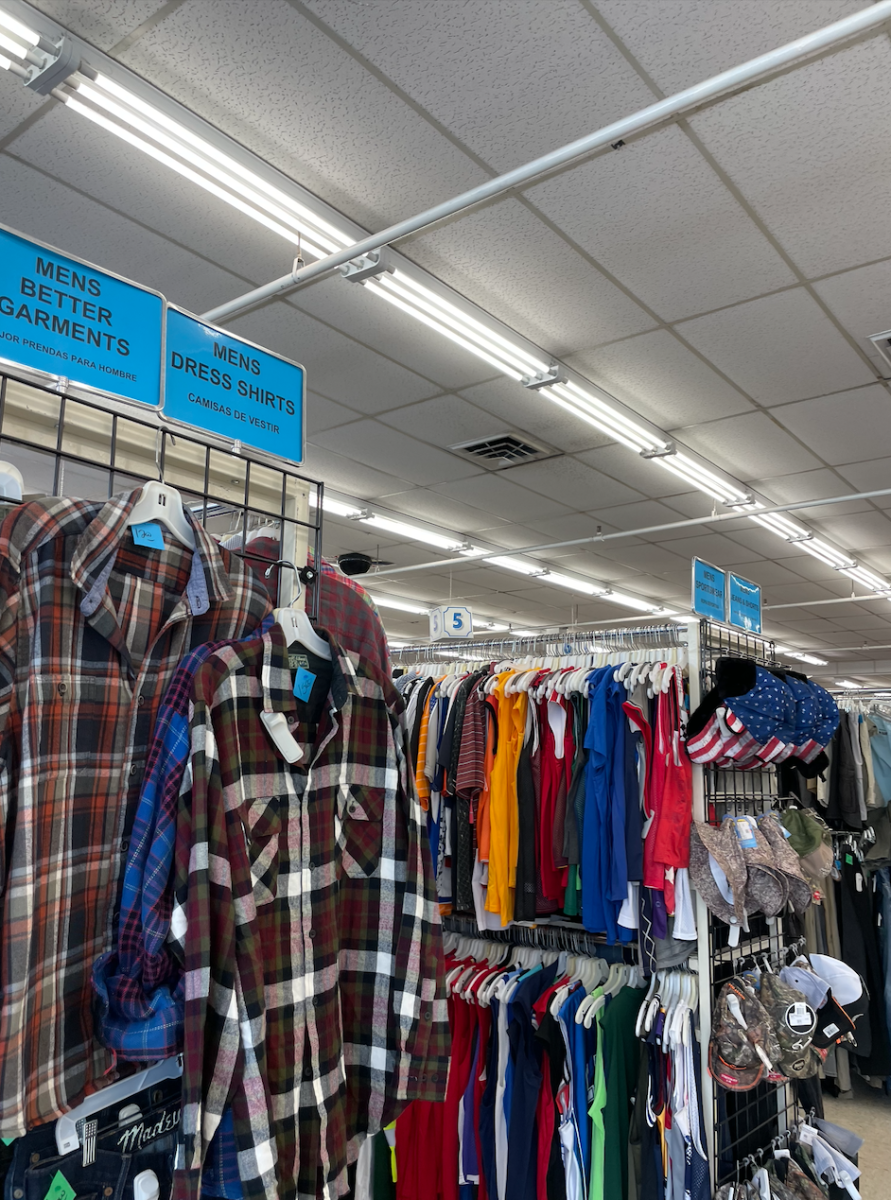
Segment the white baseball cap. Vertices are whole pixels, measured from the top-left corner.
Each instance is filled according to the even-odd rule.
[[[829,984],[834,998],[843,1007],[854,1002],[860,998],[863,991],[862,980],[855,970],[845,963],[827,955],[812,953],[810,959],[814,972]]]
[[[825,1000],[830,988],[830,984],[813,970],[797,964],[781,968],[780,975],[781,980],[801,992],[815,1010],[819,1009]]]

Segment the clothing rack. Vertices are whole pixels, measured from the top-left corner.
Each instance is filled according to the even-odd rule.
[[[499,639],[481,640],[466,639],[414,644],[391,649],[391,657],[401,662],[412,657],[419,661],[435,661],[442,656],[452,657],[456,652],[473,651],[472,658],[519,658],[534,655],[537,650],[548,656],[554,656],[595,653],[608,651],[670,648],[688,646],[690,627],[673,623],[665,625],[592,632],[574,631],[549,631],[530,637],[504,637]]]
[[[446,916],[442,919],[444,931],[470,938],[510,945],[532,947],[544,950],[565,951],[571,954],[592,957],[603,957],[602,951],[606,945],[605,935],[591,933],[569,922],[550,921],[546,923],[516,922],[503,929],[481,931],[473,918]],[[636,943],[619,947],[610,947],[610,954],[619,949],[624,951],[625,961],[634,962],[638,956]]]

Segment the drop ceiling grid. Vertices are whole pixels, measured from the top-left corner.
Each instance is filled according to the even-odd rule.
[[[424,401],[418,401],[418,403],[422,403]],[[648,336],[646,335],[641,335],[644,336]],[[358,413],[357,416],[359,415]]]

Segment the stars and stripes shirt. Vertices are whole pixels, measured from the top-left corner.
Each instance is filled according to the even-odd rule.
[[[185,965],[183,1147],[174,1181],[175,1200],[195,1200],[201,1187],[202,1163],[228,1101],[233,1105],[240,1176],[247,1200],[328,1200],[346,1191],[346,1171],[365,1135],[382,1129],[413,1099],[442,1099],[448,1070],[449,1036],[442,963],[441,930],[423,818],[406,760],[402,702],[391,682],[374,665],[331,642],[333,678],[318,726],[308,724],[297,701],[283,631],[275,625],[264,637],[218,650],[196,675],[191,714],[191,786],[180,797],[176,845],[176,898],[170,932],[180,943]],[[303,756],[289,766],[267,733],[260,715],[283,713]]]
[[[87,1091],[113,1081],[114,1058],[93,1035],[91,968],[95,958],[113,947],[122,873],[150,739],[161,700],[179,662],[195,645],[243,636],[257,626],[270,609],[268,597],[239,559],[220,549],[194,520],[195,553],[165,534],[163,551],[134,546],[127,519],[140,490],[102,502],[50,498],[16,507],[0,526],[0,1023],[0,1137],[14,1138],[78,1105]]]

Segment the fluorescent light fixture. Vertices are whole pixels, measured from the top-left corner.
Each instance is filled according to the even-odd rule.
[[[861,686],[860,684],[849,680],[841,679],[836,681],[837,686],[851,690],[858,690]]]
[[[856,565],[851,558],[843,554],[821,538],[815,537],[798,543],[803,551],[839,571]]]
[[[682,452],[661,456],[653,460],[697,489],[727,505],[744,505],[751,497],[742,487],[722,478]]]
[[[564,384],[557,384],[543,390],[547,398],[599,429],[614,440],[637,452],[662,449],[669,444],[667,437],[652,432],[594,393],[572,382]]]
[[[333,498],[325,495],[323,501],[323,512],[342,517],[350,517],[358,515],[362,510]],[[309,502],[313,505],[313,499]]]
[[[794,522],[784,515],[779,513],[770,513],[763,515],[749,514],[751,520],[776,533],[788,541],[797,541],[810,538],[812,536],[808,530]]]
[[[602,593],[602,595],[598,598],[614,603],[642,612],[646,612],[651,613],[661,608],[660,606],[620,592],[609,590]]]
[[[891,584],[868,569],[859,565],[852,568],[842,568],[841,573],[860,583],[874,591],[881,593],[891,592]]]
[[[497,566],[529,576],[540,575],[544,572],[544,568],[536,564],[526,563],[519,559],[509,556],[495,556],[488,557],[483,560],[486,563]]]
[[[828,665],[828,661],[819,657],[805,653],[801,653],[799,656],[802,661],[812,665]]]
[[[392,640],[388,638],[387,640],[389,649],[394,650],[403,649],[407,647],[410,643],[403,641]]]
[[[28,51],[28,46],[24,46],[10,38],[0,31],[0,46],[10,54],[19,59],[24,59]]]
[[[689,613],[687,614],[668,614],[671,621],[680,624],[688,624],[692,623],[699,624],[701,619],[698,615]]]
[[[375,514],[360,518],[360,523],[369,525],[411,540],[416,540],[446,551],[454,551],[464,544],[462,540],[437,533],[394,519]]]
[[[13,64],[10,59],[0,53],[0,69],[7,70],[12,70]]]
[[[546,574],[542,576],[540,581],[546,584],[553,584],[573,591],[592,596],[605,594],[608,590],[604,585],[598,585],[559,573],[548,570]]]
[[[31,47],[37,46],[40,39],[38,34],[27,26],[0,8],[0,26],[12,33],[25,42]]]
[[[429,607],[422,607],[417,604],[392,597],[369,593],[371,599],[376,606],[392,609],[418,615],[426,615],[429,611]]]

